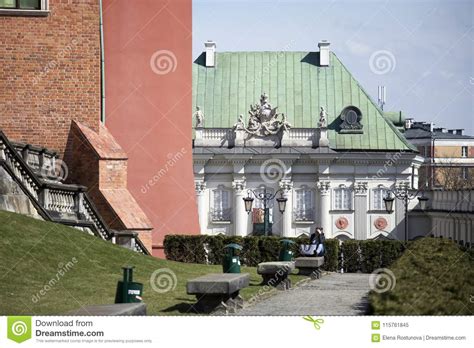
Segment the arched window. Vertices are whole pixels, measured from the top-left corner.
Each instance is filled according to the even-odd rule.
[[[212,221],[231,221],[232,212],[231,207],[231,192],[228,188],[227,190],[223,185],[219,185],[219,186],[211,192],[213,193],[212,198],[211,217]]]

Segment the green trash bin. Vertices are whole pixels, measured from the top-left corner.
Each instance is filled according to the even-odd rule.
[[[118,282],[116,292],[115,303],[131,303],[142,302],[143,284],[137,282],[133,282],[133,266],[126,266],[122,267],[123,271],[123,280]]]
[[[238,251],[243,250],[242,246],[239,245],[235,243],[230,243],[232,244],[229,244],[224,247],[223,268],[223,273],[240,273],[240,259],[238,253]]]
[[[294,257],[294,253],[291,249],[291,245],[296,244],[293,240],[284,239],[280,241],[282,243],[279,255],[279,261],[292,261]]]

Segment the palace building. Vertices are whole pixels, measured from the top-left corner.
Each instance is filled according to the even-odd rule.
[[[404,205],[396,199],[393,212],[387,213],[383,199],[389,190],[417,189],[418,185],[418,170],[423,161],[415,147],[408,142],[393,123],[370,97],[330,48],[329,42],[323,41],[318,44],[319,52],[217,52],[215,42],[205,42],[205,51],[193,62],[193,103],[194,107],[193,152],[195,186],[201,234],[245,235],[264,234],[293,237],[309,233],[317,226],[323,227],[327,237],[343,239],[405,238]],[[255,197],[264,193],[275,196],[264,209],[264,202]],[[250,196],[254,199],[251,210],[247,212],[243,198]],[[279,208],[276,198],[286,198],[286,207],[282,213]]]

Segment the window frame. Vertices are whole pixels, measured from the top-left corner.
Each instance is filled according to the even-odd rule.
[[[50,12],[49,9],[49,0],[39,0],[40,8],[38,9],[27,9],[19,7],[20,0],[15,0],[15,7],[0,7],[0,16],[48,16]]]
[[[313,223],[315,219],[315,192],[306,185],[303,185],[298,188],[294,190],[293,213],[293,220],[297,223],[309,223],[309,222]],[[303,204],[305,213],[303,214],[305,218],[298,218],[299,214],[296,213],[299,211],[298,202],[298,195],[304,192],[305,195],[308,194],[310,198],[309,207],[306,207],[306,204]],[[303,202],[306,198],[305,196]]]
[[[354,204],[353,199],[354,201],[354,196],[352,188],[345,185],[339,185],[339,186],[333,189],[333,195],[334,195],[332,200],[333,202],[332,206],[333,210],[338,211],[352,211],[353,209]],[[344,204],[346,200],[343,193],[343,195],[341,198],[342,206],[340,209],[337,205],[337,198],[338,192],[347,192],[349,195],[349,207],[345,207]]]
[[[388,188],[383,185],[378,185],[378,186],[374,188],[370,191],[372,191],[371,197],[372,199],[371,206],[371,210],[378,211],[386,211],[385,207],[384,198],[387,193],[390,189]],[[381,197],[380,203],[380,207],[377,207],[377,201],[375,195],[376,195],[376,191],[380,191],[384,192]]]
[[[232,220],[232,190],[228,188],[223,185],[218,185],[217,187],[211,190],[211,196],[209,201],[210,205],[209,213],[211,222],[214,223],[230,223]],[[221,199],[223,198],[222,192],[226,192],[228,195],[227,205],[225,207],[222,201],[218,210],[215,206],[215,201],[217,192],[221,192]],[[216,212],[220,211],[223,217],[220,219],[215,218]]]

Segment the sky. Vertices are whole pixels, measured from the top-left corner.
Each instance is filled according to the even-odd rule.
[[[203,51],[205,41],[212,40],[216,42],[218,51],[318,51],[317,43],[324,39],[331,43],[330,47],[366,91],[377,101],[377,86],[382,85],[386,86],[386,111],[403,111],[405,115],[419,121],[433,122],[439,127],[465,129],[467,134],[474,135],[474,0],[411,1],[399,0],[386,1],[288,0],[284,1],[254,0],[193,0],[193,59]]]

